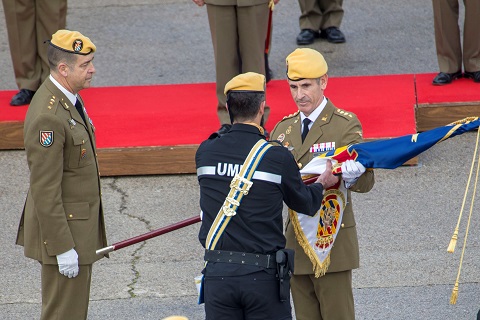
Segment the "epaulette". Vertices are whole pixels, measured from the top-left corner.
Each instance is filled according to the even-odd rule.
[[[355,115],[352,113],[338,108],[335,110],[335,114],[344,117],[346,119],[350,120],[354,118]]]
[[[296,112],[291,114],[287,116],[284,116],[282,120],[280,121],[286,120],[284,119],[288,119],[294,117],[298,115],[300,111],[298,109]]]
[[[55,112],[57,108],[59,103],[59,98],[54,95],[52,95],[48,101],[47,105],[46,106],[47,109],[52,111]]]

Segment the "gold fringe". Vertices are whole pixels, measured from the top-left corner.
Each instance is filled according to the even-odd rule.
[[[450,300],[450,304],[454,305],[455,304],[456,304],[458,296],[458,282],[456,282],[454,288],[453,288]]]
[[[456,245],[458,237],[458,228],[456,228],[453,234],[448,247],[447,250],[447,252],[452,253],[454,252]]]
[[[466,118],[459,120],[453,122],[448,125],[451,125],[464,124],[470,122],[475,121],[479,118],[477,117],[466,117]]]
[[[289,208],[288,210],[291,222],[294,228],[295,235],[298,242],[312,263],[316,279],[317,278],[324,275],[327,271],[330,264],[330,251],[327,257],[322,263],[318,258],[304,234],[301,228],[296,212]]]
[[[326,258],[323,263],[322,263],[315,265],[314,266],[315,277],[318,278],[326,274],[327,271],[330,264],[330,252],[329,252]]]

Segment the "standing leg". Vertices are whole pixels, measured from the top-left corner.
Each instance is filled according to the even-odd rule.
[[[43,82],[50,73],[47,56],[47,45],[46,40],[50,40],[53,34],[57,31],[66,27],[67,4],[67,0],[37,0],[36,3],[36,43],[38,56],[36,60],[37,64],[40,64],[41,73],[39,79],[39,85]]]
[[[239,50],[242,62],[242,73],[249,72],[255,72],[265,75],[265,39],[267,38],[268,26],[268,14],[269,8],[267,4],[253,6],[241,7],[238,8],[238,23],[239,45]],[[267,122],[270,109],[267,105],[265,109],[264,120],[264,124]]]
[[[57,265],[48,265],[42,264],[41,268],[42,286],[42,309],[41,320],[86,320],[88,311],[90,289],[92,270],[92,265],[80,265],[79,273],[77,277],[73,278],[69,278],[59,273]]]
[[[476,0],[464,0],[465,6],[464,38],[463,47],[463,62],[466,73],[466,77],[473,78],[475,82],[480,82],[480,32],[479,34],[480,26],[480,1]]]
[[[433,85],[442,85],[451,83],[455,79],[461,77],[462,65],[462,53],[460,39],[460,31],[458,23],[459,13],[459,7],[458,0],[432,0],[434,18],[435,40],[438,61],[440,72],[433,80]]]
[[[237,17],[236,6],[219,6],[207,4],[207,10],[214,52],[216,72],[216,91],[218,103],[217,110],[217,114],[221,125],[230,123],[230,119],[227,111],[225,107],[226,99],[224,92],[225,84],[235,76],[238,75],[240,62],[238,55]]]

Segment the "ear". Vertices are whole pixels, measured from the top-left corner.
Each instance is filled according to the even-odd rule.
[[[259,113],[263,116],[264,114],[264,110],[266,105],[266,101],[264,100],[261,104],[259,109]]]
[[[326,73],[325,75],[321,77],[320,82],[320,83],[322,90],[325,90],[327,86],[328,80],[328,76]]]
[[[63,77],[67,77],[69,72],[69,68],[67,64],[65,63],[60,63],[57,67],[57,69],[58,73],[62,75]]]

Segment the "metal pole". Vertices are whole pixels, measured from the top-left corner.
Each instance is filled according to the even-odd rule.
[[[96,251],[96,255],[104,255],[110,252],[127,247],[160,235],[191,225],[201,221],[201,219],[199,215],[192,217],[159,229],[154,230],[150,232],[121,241],[107,247],[102,248]],[[315,177],[307,179],[303,182],[307,185],[314,183],[319,176],[315,176]]]
[[[135,244],[166,233],[194,224],[201,221],[201,219],[199,215],[192,217],[159,229],[154,230],[150,232],[128,239],[118,242],[110,246],[97,250],[96,253],[98,255],[103,255],[116,250]]]

